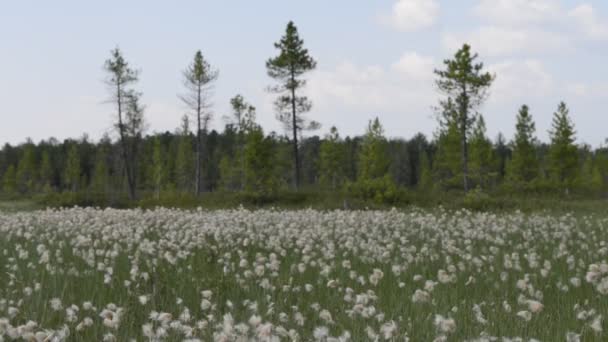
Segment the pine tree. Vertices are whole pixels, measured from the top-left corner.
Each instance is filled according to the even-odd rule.
[[[336,127],[332,127],[329,134],[325,138],[320,147],[319,158],[319,169],[320,173],[319,177],[321,184],[327,186],[332,190],[336,190],[343,182],[345,177],[344,172],[344,156],[345,154],[341,139],[339,135]]]
[[[486,99],[488,90],[495,78],[489,73],[483,72],[483,63],[475,63],[479,55],[471,53],[471,47],[466,44],[456,53],[453,60],[448,59],[444,61],[446,70],[436,70],[435,72],[439,77],[436,82],[437,88],[443,93],[454,100],[457,114],[457,122],[460,138],[462,166],[463,186],[466,193],[469,189],[469,183],[468,179],[469,175],[468,164],[469,159],[468,148],[468,136],[470,129],[474,124],[475,118],[474,114],[476,110]]]
[[[384,130],[378,118],[373,119],[375,120],[369,122],[367,130],[362,142],[359,158],[359,171],[358,180],[371,180],[381,178],[387,175],[390,161],[387,151],[387,142],[384,136]]]
[[[551,179],[568,193],[577,177],[578,165],[578,153],[577,146],[574,144],[575,140],[575,133],[574,126],[569,116],[569,110],[565,102],[560,102],[558,109],[554,114],[552,125],[550,132],[551,144],[549,154],[549,162]]]
[[[64,182],[67,188],[72,192],[76,192],[79,188],[81,177],[81,163],[77,144],[73,143],[68,152],[66,165],[64,169]]]
[[[288,22],[285,34],[280,41],[274,44],[275,48],[279,50],[279,55],[266,61],[267,74],[278,81],[279,85],[269,88],[269,90],[280,95],[275,102],[277,113],[277,119],[284,124],[286,129],[292,133],[292,140],[294,164],[294,185],[298,190],[300,182],[300,162],[298,138],[302,130],[314,130],[319,128],[319,123],[312,121],[307,121],[303,114],[311,110],[312,103],[308,98],[297,94],[305,85],[305,81],[299,77],[316,68],[316,62],[309,54],[308,50],[304,48],[304,42],[299,36],[298,31],[293,22]]]
[[[539,169],[539,164],[536,152],[535,124],[529,112],[529,106],[523,105],[518,113],[517,120],[515,137],[513,143],[513,150],[512,159],[509,165],[508,175],[509,181],[526,184],[532,181],[538,177]]]
[[[213,68],[203,56],[200,50],[195,53],[193,62],[187,68],[183,73],[184,77],[184,85],[187,91],[185,95],[180,96],[181,100],[189,107],[196,119],[196,159],[194,179],[195,193],[198,197],[202,192],[202,173],[203,151],[203,133],[206,133],[211,119],[211,93],[215,82],[218,78],[219,74],[218,70]]]
[[[112,101],[116,104],[117,114],[117,120],[115,126],[119,134],[119,141],[121,148],[121,152],[122,160],[127,178],[128,188],[128,193],[131,200],[135,200],[136,182],[135,177],[136,173],[134,163],[136,159],[133,154],[135,149],[132,143],[134,138],[133,134],[143,123],[143,108],[139,105],[138,100],[141,95],[129,87],[138,81],[138,72],[130,67],[128,62],[124,58],[120,50],[117,48],[111,51],[111,57],[105,61],[104,68],[108,74],[106,82],[112,97]]]

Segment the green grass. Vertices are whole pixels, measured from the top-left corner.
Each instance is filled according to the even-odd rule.
[[[71,330],[69,341],[98,340],[110,332],[121,342],[132,338],[143,340],[142,325],[148,323],[151,311],[172,313],[174,322],[187,307],[194,320],[180,323],[195,328],[195,336],[209,342],[222,330],[223,315],[230,313],[236,323],[247,322],[254,312],[247,307],[247,301],[257,303],[257,313],[263,321],[297,331],[302,341],[311,340],[315,328],[326,325],[334,337],[349,330],[353,341],[368,341],[367,326],[378,332],[383,323],[394,321],[398,328],[395,339],[401,341],[406,334],[414,341],[431,341],[439,335],[434,323],[435,315],[453,317],[457,329],[447,337],[449,341],[463,341],[481,336],[536,338],[542,341],[563,341],[567,332],[579,333],[583,341],[605,341],[605,335],[592,331],[590,323],[598,314],[608,318],[608,300],[584,279],[590,264],[605,261],[608,236],[608,215],[578,213],[574,215],[503,213],[471,213],[459,211],[433,210],[327,212],[309,211],[183,211],[162,209],[154,211],[102,211],[79,209],[62,211],[0,213],[0,270],[8,276],[0,277],[0,319],[7,316],[8,306],[17,307],[20,311],[9,323],[15,327],[33,319],[41,329],[59,329],[66,324]],[[454,283],[436,284],[429,303],[412,303],[412,296],[416,290],[423,289],[427,280],[438,281],[438,270],[449,270],[450,265],[456,268]],[[373,293],[378,297],[364,306],[375,310],[370,318],[349,314],[356,303],[344,300],[348,288],[355,294]],[[516,312],[527,308],[517,303],[519,295],[542,302],[545,308],[528,322],[517,317]],[[103,325],[100,313],[111,302],[125,311],[118,330]],[[578,320],[574,308],[576,304],[596,311],[591,319]],[[211,290],[213,307],[207,311],[200,308],[202,290]],[[66,321],[65,307],[74,304],[80,308],[75,322]],[[571,277],[581,278],[582,285],[563,291],[557,284],[568,284]],[[95,325],[78,333],[75,327],[86,317],[92,318]],[[478,322],[472,309],[476,304],[481,306],[487,324]],[[169,334],[162,340],[181,341],[185,336],[167,327]],[[247,276],[246,271],[255,272],[255,261],[265,266],[264,276]],[[519,290],[516,282],[528,276],[533,289]],[[49,305],[52,298],[61,298],[64,308],[54,312]],[[376,268],[385,274],[376,286],[369,279]],[[40,244],[50,251],[48,264],[40,261]],[[325,308],[332,314],[333,323],[324,322],[318,313]],[[505,267],[505,257],[518,259],[519,267]],[[273,253],[279,262],[275,272],[268,267]],[[293,318],[296,311],[305,317],[304,325],[298,325]],[[173,263],[164,257],[165,251],[174,256],[185,253]],[[41,288],[28,296],[23,292],[26,287],[35,288],[37,282]],[[91,301],[97,310],[87,311],[82,308],[85,301]],[[112,267],[111,281],[104,283],[107,267]],[[140,295],[150,296],[145,306],[137,301]],[[545,262],[551,263],[546,276],[540,274]],[[505,301],[512,306],[512,312],[506,312],[502,306]],[[204,320],[209,324],[204,330],[195,327]],[[303,273],[296,269],[301,262],[307,265]],[[401,274],[393,272],[393,266],[403,266]],[[538,266],[531,264],[531,255],[536,255]],[[327,287],[329,280],[337,281],[337,287]],[[247,260],[247,267],[239,267],[240,260]],[[351,268],[343,267],[344,260],[351,262]],[[313,285],[311,291],[304,290],[307,284]],[[282,322],[281,313],[289,318]],[[503,271],[508,278],[501,281]],[[153,322],[156,329],[162,323]]]

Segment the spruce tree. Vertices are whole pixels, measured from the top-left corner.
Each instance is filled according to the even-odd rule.
[[[517,116],[516,131],[513,143],[513,149],[512,158],[509,165],[508,176],[509,181],[526,184],[532,181],[538,177],[539,169],[539,164],[536,151],[536,147],[537,141],[535,135],[535,124],[529,112],[529,107],[523,104]]]
[[[319,154],[319,169],[320,173],[319,177],[321,184],[328,187],[332,190],[336,190],[341,185],[344,180],[344,172],[345,154],[341,139],[335,126],[330,129],[330,133],[326,136],[324,141],[321,144]]]
[[[371,180],[381,178],[387,175],[390,162],[387,149],[387,142],[384,136],[384,130],[377,116],[375,119],[369,122],[367,130],[362,142],[361,149],[359,155],[358,170],[359,168],[358,180]]]
[[[471,177],[475,185],[483,189],[487,189],[491,185],[491,181],[495,178],[496,174],[494,170],[495,160],[491,141],[487,138],[485,120],[480,114],[478,117],[470,139],[470,155],[471,161],[470,165]]]
[[[570,189],[577,177],[578,165],[578,151],[575,142],[575,129],[569,115],[569,109],[565,103],[561,102],[553,116],[552,128],[549,132],[551,140],[551,144],[549,154],[549,168],[551,179],[568,193]]]
[[[277,182],[275,179],[275,152],[273,148],[273,142],[269,137],[265,137],[261,127],[255,126],[250,131],[247,138],[244,150],[245,172],[245,190],[260,195],[269,195],[273,193],[277,190]]]
[[[312,103],[307,97],[297,94],[306,84],[305,80],[300,77],[316,68],[316,63],[304,46],[304,42],[300,37],[294,22],[288,22],[285,34],[280,41],[274,44],[275,48],[279,50],[279,55],[266,61],[267,74],[280,83],[276,86],[268,88],[272,92],[280,95],[275,102],[277,113],[277,118],[292,135],[292,141],[294,164],[294,185],[298,190],[300,182],[300,161],[298,139],[302,130],[313,130],[319,128],[319,123],[306,120],[303,114],[311,110]]]

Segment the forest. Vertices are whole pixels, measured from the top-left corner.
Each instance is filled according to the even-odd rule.
[[[256,107],[240,95],[235,95],[231,102],[232,111],[222,131],[210,129],[213,83],[221,76],[199,50],[183,73],[184,86],[178,98],[191,112],[176,121],[176,130],[153,134],[146,131],[145,106],[137,89],[139,71],[126,60],[119,48],[114,49],[104,64],[108,93],[115,107],[115,133],[94,141],[85,135],[77,139],[30,141],[14,146],[6,143],[0,152],[0,197],[9,200],[28,198],[50,205],[130,206],[135,205],[199,205],[206,199],[244,204],[274,204],[291,201],[307,203],[323,198],[333,198],[336,206],[363,205],[396,205],[414,203],[421,197],[440,204],[447,198],[461,198],[480,205],[497,198],[603,198],[608,190],[608,148],[579,144],[574,121],[567,104],[557,98],[548,143],[537,140],[533,108],[523,104],[516,116],[515,136],[488,138],[482,108],[497,75],[488,73],[476,53],[466,44],[443,63],[443,69],[435,70],[438,101],[434,110],[437,120],[436,132],[429,138],[421,133],[409,138],[386,138],[380,115],[367,123],[364,136],[345,137],[333,126],[325,136],[314,135],[321,125],[305,116],[313,109],[313,100],[303,95],[307,73],[315,69],[316,62],[307,49],[294,23],[290,22],[280,40],[274,44],[278,54],[266,61],[267,74],[274,83],[266,89],[275,95],[276,118],[286,127],[284,132],[265,132],[256,121]]]

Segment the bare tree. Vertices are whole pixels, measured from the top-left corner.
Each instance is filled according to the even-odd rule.
[[[202,179],[201,175],[202,153],[202,132],[206,132],[210,121],[212,117],[210,97],[213,89],[213,83],[217,80],[219,73],[216,69],[212,68],[209,63],[205,60],[200,50],[195,53],[193,62],[189,65],[183,73],[184,77],[184,85],[187,92],[179,97],[193,113],[196,118],[197,127],[196,136],[196,153],[195,192],[199,196],[202,191]]]

